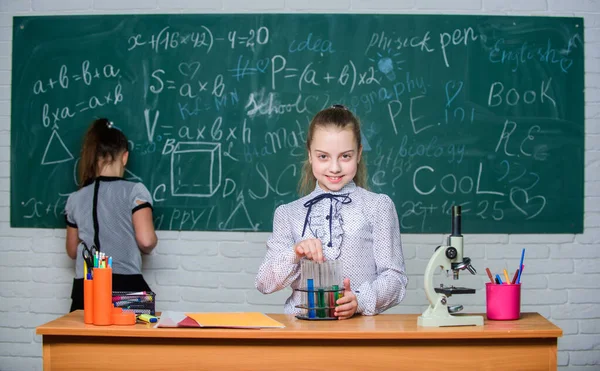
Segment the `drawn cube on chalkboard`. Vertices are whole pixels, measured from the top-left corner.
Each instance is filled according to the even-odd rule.
[[[220,143],[197,142],[179,142],[175,147],[171,155],[171,193],[173,196],[202,197],[211,197],[219,188],[221,184],[221,147]]]

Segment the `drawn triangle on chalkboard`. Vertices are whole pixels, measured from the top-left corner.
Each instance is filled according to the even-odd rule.
[[[127,180],[131,181],[135,181],[142,182],[142,179],[138,176],[133,173],[127,169],[125,169],[125,173],[126,173],[124,177]]]
[[[60,163],[69,161],[74,158],[60,137],[60,136],[56,130],[53,130],[51,136],[45,149],[41,163],[41,165],[47,165]]]
[[[259,223],[253,225],[251,218],[245,204],[242,192],[237,198],[239,202],[225,222],[219,223],[219,229],[224,230],[245,230],[258,231]],[[233,228],[234,224],[237,227]],[[247,224],[247,226],[243,226],[243,225]],[[238,226],[241,224],[242,226]]]
[[[363,151],[367,151],[365,152],[371,151],[371,148],[368,142],[367,138],[361,130],[361,143],[363,147]]]

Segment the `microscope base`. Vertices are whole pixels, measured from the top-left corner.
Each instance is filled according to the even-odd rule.
[[[425,327],[434,327],[457,326],[483,326],[483,317],[481,316],[450,315],[449,313],[447,317],[425,317],[422,315],[418,317],[418,326]]]
[[[418,326],[427,327],[461,326],[483,326],[483,316],[453,315],[449,313],[445,297],[440,295],[434,307],[430,305],[421,316],[418,317]]]

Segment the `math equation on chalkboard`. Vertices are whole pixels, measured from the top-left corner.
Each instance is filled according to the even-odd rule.
[[[11,227],[64,228],[64,208],[68,196],[79,188],[77,174],[82,138],[88,125],[96,118],[107,117],[129,140],[130,158],[124,178],[144,183],[152,195],[157,230],[271,231],[274,208],[299,198],[298,185],[306,156],[306,140],[309,123],[318,110],[342,103],[360,119],[364,161],[368,164],[368,190],[389,195],[395,204],[402,233],[449,233],[451,207],[461,205],[464,233],[579,233],[583,232],[584,148],[584,45],[583,18],[440,15],[315,14],[161,14],[155,15],[37,16],[14,17],[13,38],[11,130]]]

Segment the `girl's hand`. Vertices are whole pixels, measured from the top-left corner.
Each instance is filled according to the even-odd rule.
[[[323,262],[324,258],[323,253],[321,241],[313,238],[304,240],[298,243],[294,246],[294,250],[298,258],[305,257],[310,260],[317,262]]]
[[[335,316],[337,316],[339,320],[348,319],[352,317],[355,313],[358,307],[357,299],[355,294],[351,291],[349,278],[344,278],[344,290],[345,288],[344,296],[336,301],[337,305],[335,309]]]

